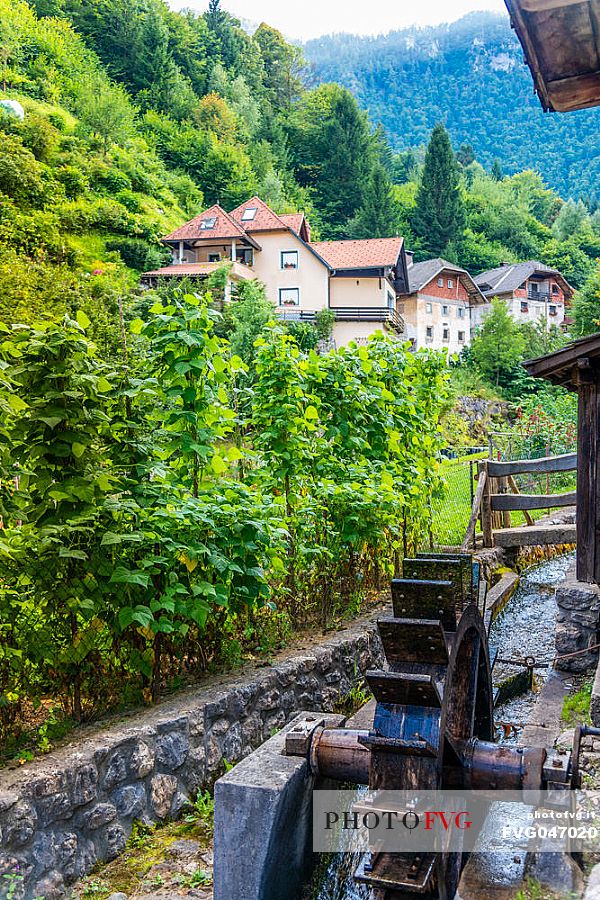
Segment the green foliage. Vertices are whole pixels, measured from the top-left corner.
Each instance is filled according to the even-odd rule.
[[[326,36],[308,42],[304,50],[320,83],[336,82],[349,88],[374,121],[381,122],[396,152],[423,147],[436,123],[443,121],[455,147],[469,142],[479,160],[488,171],[497,163],[493,176],[497,179],[530,167],[542,173],[551,186],[569,198],[597,194],[600,169],[600,111],[588,109],[575,117],[546,115],[531,88],[531,74],[523,62],[523,51],[506,15],[476,11],[451,24],[395,30],[375,38],[344,34]]]
[[[580,689],[574,693],[569,695],[564,698],[562,711],[561,715],[562,721],[568,725],[585,724],[591,724],[590,712],[590,708],[593,685],[593,679],[586,679]]]
[[[574,336],[582,336],[600,331],[600,266],[595,272],[591,275],[580,290],[576,292],[572,306],[574,323],[572,328]]]
[[[474,338],[471,347],[471,356],[475,366],[486,380],[498,387],[503,386],[516,367],[524,357],[525,341],[518,325],[512,317],[506,303],[496,298],[492,302],[492,309],[485,318],[482,326]]]
[[[464,229],[465,215],[459,184],[458,168],[448,134],[442,124],[435,126],[427,150],[423,172],[416,199],[416,205],[412,218],[412,225],[414,233],[430,256],[443,256],[449,244],[460,240]]]
[[[203,671],[212,664],[239,661],[249,645],[271,650],[291,626],[317,620],[324,625],[356,609],[372,570],[392,572],[398,554],[419,541],[430,515],[431,497],[440,495],[438,419],[447,387],[442,355],[409,352],[402,344],[379,335],[365,347],[352,346],[323,356],[304,352],[280,325],[263,326],[248,367],[215,328],[223,326],[206,297],[173,293],[156,302],[144,319],[134,319],[126,348],[127,364],[105,364],[84,332],[91,326],[84,312],[47,326],[4,328],[0,356],[0,471],[2,519],[0,602],[0,728],[15,735],[26,699],[39,701],[50,691],[76,722],[96,710],[156,697],[188,667]],[[229,332],[244,353],[259,324],[248,316],[252,305],[261,300],[259,287],[247,285],[245,298],[233,303]],[[44,750],[52,736],[48,730],[37,735],[37,746]]]

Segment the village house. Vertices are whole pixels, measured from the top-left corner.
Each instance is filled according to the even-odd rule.
[[[569,303],[574,293],[573,289],[559,271],[536,261],[530,261],[514,264],[507,263],[495,269],[482,273],[475,277],[475,282],[489,301],[496,297],[506,302],[513,317],[519,323],[541,323],[547,328],[553,325],[562,326],[565,321],[565,308]],[[476,324],[480,324],[480,319],[476,319]],[[480,315],[486,308],[482,308]]]
[[[487,304],[486,299],[469,273],[465,270],[441,258],[437,258],[412,264],[412,254],[408,254],[409,260],[408,274],[410,291],[399,300],[399,312],[405,320],[405,337],[410,340],[416,348],[426,347],[438,350],[443,349],[452,354],[460,353],[470,343],[478,310],[483,309]]]
[[[265,284],[268,298],[274,303],[278,314],[288,320],[312,321],[319,310],[330,308],[335,311],[333,339],[339,346],[354,340],[362,341],[379,330],[402,336],[404,324],[397,310],[397,298],[406,293],[408,284],[407,259],[403,238],[321,242],[311,242],[310,225],[303,214],[276,215],[259,197],[254,197],[228,214],[217,204],[163,238],[173,255],[172,264],[143,274],[142,283],[152,286],[162,279],[187,278],[203,281],[227,261],[231,264],[225,299],[229,299],[234,283],[256,278]]]

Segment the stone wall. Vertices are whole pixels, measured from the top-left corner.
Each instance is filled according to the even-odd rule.
[[[211,784],[222,771],[223,759],[238,762],[284,726],[300,710],[332,710],[339,698],[350,691],[360,673],[382,664],[383,656],[375,620],[363,620],[303,655],[290,656],[278,664],[229,680],[225,685],[188,691],[171,701],[100,730],[79,732],[77,742],[19,769],[0,771],[0,897],[7,896],[10,882],[1,875],[16,873],[22,877],[13,883],[14,899],[40,897],[53,900],[98,862],[112,859],[124,849],[134,820],[151,823],[175,817],[200,788]]]
[[[558,609],[556,629],[556,653],[558,657],[567,657],[557,661],[557,668],[567,672],[580,673],[585,672],[598,662],[598,649],[588,650],[598,644],[600,627],[600,591],[597,586],[578,582],[572,572],[556,591],[556,598]]]

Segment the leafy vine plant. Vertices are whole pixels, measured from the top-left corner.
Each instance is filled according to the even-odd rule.
[[[171,292],[131,324],[127,362],[102,359],[86,333],[90,322],[82,312],[59,323],[2,329],[0,345],[0,479],[5,489],[0,490],[0,730],[13,735],[29,705],[51,704],[54,727],[59,702],[65,716],[78,722],[95,712],[144,699],[150,701],[187,678],[257,650],[270,653],[295,628],[318,622],[326,628],[360,608],[361,600],[427,532],[432,499],[443,491],[438,459],[441,440],[438,421],[446,394],[446,362],[436,353],[412,352],[401,342],[377,335],[365,347],[352,345],[320,355],[303,349],[281,323],[259,321],[253,347],[245,330],[246,361],[233,350],[211,296]]]

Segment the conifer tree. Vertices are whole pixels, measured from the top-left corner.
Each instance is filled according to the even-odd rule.
[[[348,236],[355,239],[378,238],[385,238],[394,236],[398,233],[399,215],[399,209],[393,193],[392,185],[385,171],[381,165],[376,165],[367,183],[361,208],[348,227]]]
[[[491,175],[494,180],[498,182],[502,181],[504,177],[504,174],[502,166],[499,160],[495,159],[492,166],[491,171]]]
[[[423,248],[433,256],[442,256],[449,243],[459,241],[463,234],[465,222],[465,212],[461,193],[458,167],[448,134],[443,125],[439,124],[433,130],[426,154],[423,173],[417,194],[415,210],[412,219],[413,229],[416,237],[421,239]]]

